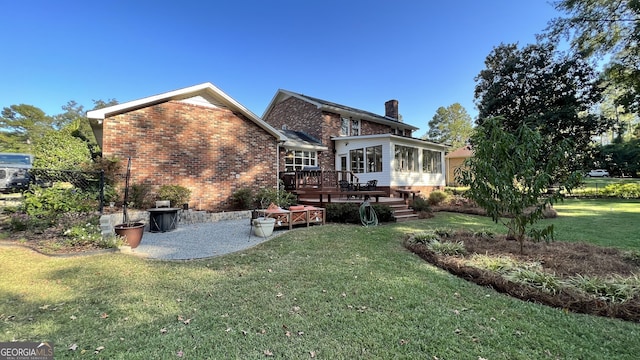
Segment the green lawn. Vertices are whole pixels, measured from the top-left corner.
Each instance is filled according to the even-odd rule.
[[[452,276],[420,260],[402,247],[403,235],[439,226],[501,229],[484,217],[442,213],[431,219],[368,228],[346,225],[328,225],[296,230],[244,252],[206,260],[186,262],[147,261],[130,255],[112,254],[68,258],[48,257],[20,248],[0,248],[0,340],[52,341],[56,347],[56,358],[146,359],[215,359],[230,358],[345,359],[361,358],[452,359],[636,359],[640,349],[640,324],[576,314],[516,300]],[[617,230],[633,231],[633,222],[638,223],[638,202],[578,200],[558,205],[561,217],[554,219],[560,239],[585,240],[629,248],[640,248],[635,239],[620,243]],[[76,351],[66,349],[75,343],[78,347]]]

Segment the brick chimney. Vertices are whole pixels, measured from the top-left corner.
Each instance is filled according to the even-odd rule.
[[[390,100],[386,102],[385,103],[385,116],[388,117],[398,120],[399,116],[398,109],[398,101],[396,100]]]

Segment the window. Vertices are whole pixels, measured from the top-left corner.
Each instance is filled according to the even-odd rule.
[[[293,152],[293,156],[285,156],[285,171],[292,171],[301,170],[305,167],[310,166],[317,166],[317,152],[313,151],[303,151],[297,150]]]
[[[354,173],[364,173],[365,171],[363,149],[355,149],[350,151],[351,167],[351,171]]]
[[[341,118],[341,122],[340,135],[343,136],[359,136],[361,132],[360,131],[360,124],[361,126],[360,120],[356,120],[348,118]]]
[[[443,153],[429,150],[423,150],[423,164],[422,171],[428,173],[435,173],[442,174],[442,154]]]
[[[395,167],[396,171],[404,171],[411,172],[418,171],[418,149],[410,147],[399,145],[395,145]]]
[[[340,135],[343,136],[349,136],[350,120],[346,118],[341,118],[341,124]]]
[[[352,118],[351,123],[351,136],[359,136],[360,134],[360,120],[353,120]]]
[[[382,172],[382,147],[380,144],[379,146],[369,147],[366,148],[367,160],[367,172]]]

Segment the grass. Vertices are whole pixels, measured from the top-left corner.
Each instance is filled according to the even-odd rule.
[[[602,246],[640,250],[640,239],[638,235],[638,223],[640,219],[640,200],[602,199],[568,199],[554,205],[559,214],[558,218],[542,220],[539,226],[554,225],[555,240],[587,242]],[[475,231],[488,230],[498,233],[506,233],[506,229],[503,225],[493,223],[490,218],[478,216],[454,213],[436,213],[435,217],[430,220],[436,227],[450,227],[454,226],[467,228]]]
[[[640,325],[619,320],[567,313],[560,310],[516,300],[457,278],[426,263],[403,248],[401,239],[407,234],[438,228],[463,226],[476,230],[505,231],[483,217],[440,213],[431,219],[369,228],[347,225],[328,225],[293,231],[250,250],[222,257],[188,262],[149,261],[122,254],[111,254],[69,258],[47,257],[22,248],[3,248],[0,254],[3,279],[0,284],[0,341],[52,341],[56,347],[56,358],[169,359],[181,357],[191,359],[251,358],[334,359],[370,358],[511,359],[551,358],[581,359],[598,358],[635,359],[640,351]],[[583,227],[603,228],[594,215],[578,211],[587,204],[605,217],[610,206],[629,223],[638,219],[637,203],[606,201],[587,203],[579,200],[559,205],[560,217],[553,220],[560,234],[571,234],[570,222],[582,222]],[[601,236],[594,231],[580,238],[614,243],[626,248],[640,248],[637,242],[617,243],[617,227],[606,227]],[[634,225],[622,223],[622,231]],[[76,343],[77,350],[66,349]]]

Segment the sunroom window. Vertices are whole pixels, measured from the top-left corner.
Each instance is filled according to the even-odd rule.
[[[442,174],[442,153],[440,152],[429,150],[423,150],[423,172],[428,173],[435,173]]]
[[[396,171],[409,172],[415,172],[419,171],[418,162],[418,149],[411,147],[399,145],[395,145],[395,167]]]

